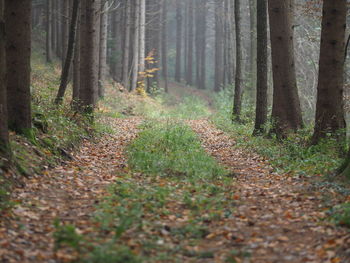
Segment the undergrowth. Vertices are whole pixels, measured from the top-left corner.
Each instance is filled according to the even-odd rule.
[[[71,226],[57,228],[56,235],[56,241],[74,250],[77,262],[183,262],[190,260],[209,259],[214,258],[215,251],[195,249],[215,229],[215,222],[232,217],[235,204],[233,200],[232,186],[234,179],[201,148],[199,139],[190,128],[181,123],[168,121],[159,123],[149,122],[145,123],[139,136],[128,148],[130,172],[122,176],[118,176],[117,182],[109,187],[107,196],[100,202],[94,216],[96,229],[92,230],[93,234],[76,237],[72,232],[67,238],[66,231],[71,232]],[[78,241],[80,245],[70,241],[72,237]],[[108,261],[105,255],[109,255],[114,261]]]
[[[342,157],[339,148],[339,142],[328,138],[322,141],[317,145],[310,145],[310,138],[312,131],[310,127],[304,129],[295,134],[291,134],[287,139],[281,141],[274,137],[260,136],[254,137],[252,135],[254,127],[254,112],[252,112],[252,107],[245,106],[242,116],[242,123],[232,123],[231,118],[232,101],[230,95],[226,92],[222,92],[216,96],[216,106],[217,110],[216,114],[212,116],[212,122],[220,129],[228,133],[235,138],[238,147],[244,148],[248,151],[252,151],[257,153],[268,160],[277,173],[293,175],[312,176],[325,176],[330,174],[342,163]]]

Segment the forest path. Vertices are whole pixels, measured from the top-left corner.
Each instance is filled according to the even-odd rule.
[[[126,160],[123,154],[125,146],[137,135],[137,127],[141,121],[139,117],[124,119],[110,119],[109,123],[117,133],[98,138],[96,142],[85,140],[78,151],[73,153],[74,160],[68,162],[51,170],[47,170],[40,176],[34,176],[26,182],[25,188],[15,190],[12,196],[20,205],[15,206],[11,217],[0,224],[0,262],[19,262],[23,263],[30,262],[62,262],[55,259],[53,234],[55,230],[53,224],[55,219],[59,218],[62,222],[76,225],[81,232],[88,232],[91,227],[90,219],[98,202],[106,193],[106,187],[114,182],[117,174],[123,173],[126,166]],[[74,255],[62,255],[63,263]]]
[[[267,162],[263,160],[258,156],[235,146],[234,140],[205,120],[193,120],[188,123],[200,137],[204,148],[221,163],[230,169],[237,180],[232,190],[237,204],[233,219],[227,219],[218,226],[216,240],[221,241],[223,246],[236,247],[240,258],[247,252],[252,255],[242,262],[264,263],[299,262],[312,262],[316,263],[325,262],[349,262],[349,250],[344,254],[345,250],[350,247],[350,234],[344,229],[338,228],[324,220],[326,216],[323,199],[324,194],[313,187],[311,183],[306,180],[273,173]]]

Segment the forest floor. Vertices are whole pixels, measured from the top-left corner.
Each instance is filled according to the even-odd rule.
[[[73,159],[53,169],[48,170],[27,180],[26,187],[14,190],[12,198],[17,204],[0,224],[0,262],[126,262],[248,262],[261,263],[300,262],[329,263],[350,262],[350,234],[348,230],[335,226],[327,220],[326,208],[324,198],[328,195],[333,198],[332,191],[318,188],[307,178],[276,174],[267,161],[255,154],[236,146],[235,139],[217,128],[207,119],[181,121],[197,134],[205,151],[229,171],[226,183],[217,180],[209,181],[213,187],[209,195],[202,194],[194,184],[167,177],[149,177],[132,170],[128,165],[126,150],[129,144],[137,138],[144,121],[143,117],[131,117],[117,118],[105,117],[114,132],[94,141],[84,141],[80,149],[72,154]],[[100,210],[106,211],[103,217],[113,222],[115,211],[122,208],[121,212],[130,216],[130,220],[119,215],[118,223],[124,227],[119,234],[111,238],[111,231],[101,223],[93,219]],[[115,254],[107,248],[114,241],[127,249]],[[130,200],[134,200],[139,206],[130,206]],[[134,220],[141,220],[142,224],[134,226]],[[141,206],[144,213],[139,215],[137,210]],[[213,205],[202,210],[199,206]],[[156,207],[160,201],[163,207]],[[117,180],[117,186],[111,189]]]

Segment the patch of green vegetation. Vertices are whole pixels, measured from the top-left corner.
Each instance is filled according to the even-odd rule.
[[[339,142],[331,138],[322,140],[318,145],[310,145],[310,137],[312,133],[311,127],[308,127],[295,134],[292,134],[287,138],[281,141],[274,137],[260,136],[256,137],[252,136],[254,125],[254,114],[249,111],[244,111],[242,115],[243,123],[231,123],[231,117],[232,101],[228,93],[222,92],[216,98],[216,104],[217,112],[212,118],[212,122],[220,129],[226,132],[236,140],[236,146],[256,153],[268,159],[270,163],[277,172],[283,174],[310,176],[317,175],[327,175],[341,165],[342,159],[339,149]]]
[[[329,215],[329,219],[337,225],[345,227],[350,228],[350,203],[344,203],[334,207],[328,211]]]
[[[199,140],[193,131],[189,127],[177,122],[171,121],[166,122],[152,123],[152,122],[145,124],[145,128],[139,135],[138,139],[133,142],[128,149],[129,163],[133,170],[148,174],[179,177],[212,178],[223,176],[226,172],[217,162],[204,151]]]

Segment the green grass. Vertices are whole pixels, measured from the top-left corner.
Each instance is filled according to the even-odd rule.
[[[157,123],[149,123],[145,124],[145,128],[139,135],[138,139],[134,141],[128,149],[129,163],[133,170],[149,174],[158,174],[162,176],[189,177],[213,178],[224,175],[225,171],[222,167],[218,165],[214,159],[206,154],[199,140],[192,130],[188,126],[172,121]]]
[[[337,225],[345,227],[350,228],[350,203],[344,203],[334,207],[328,211],[330,221],[331,221]]]

